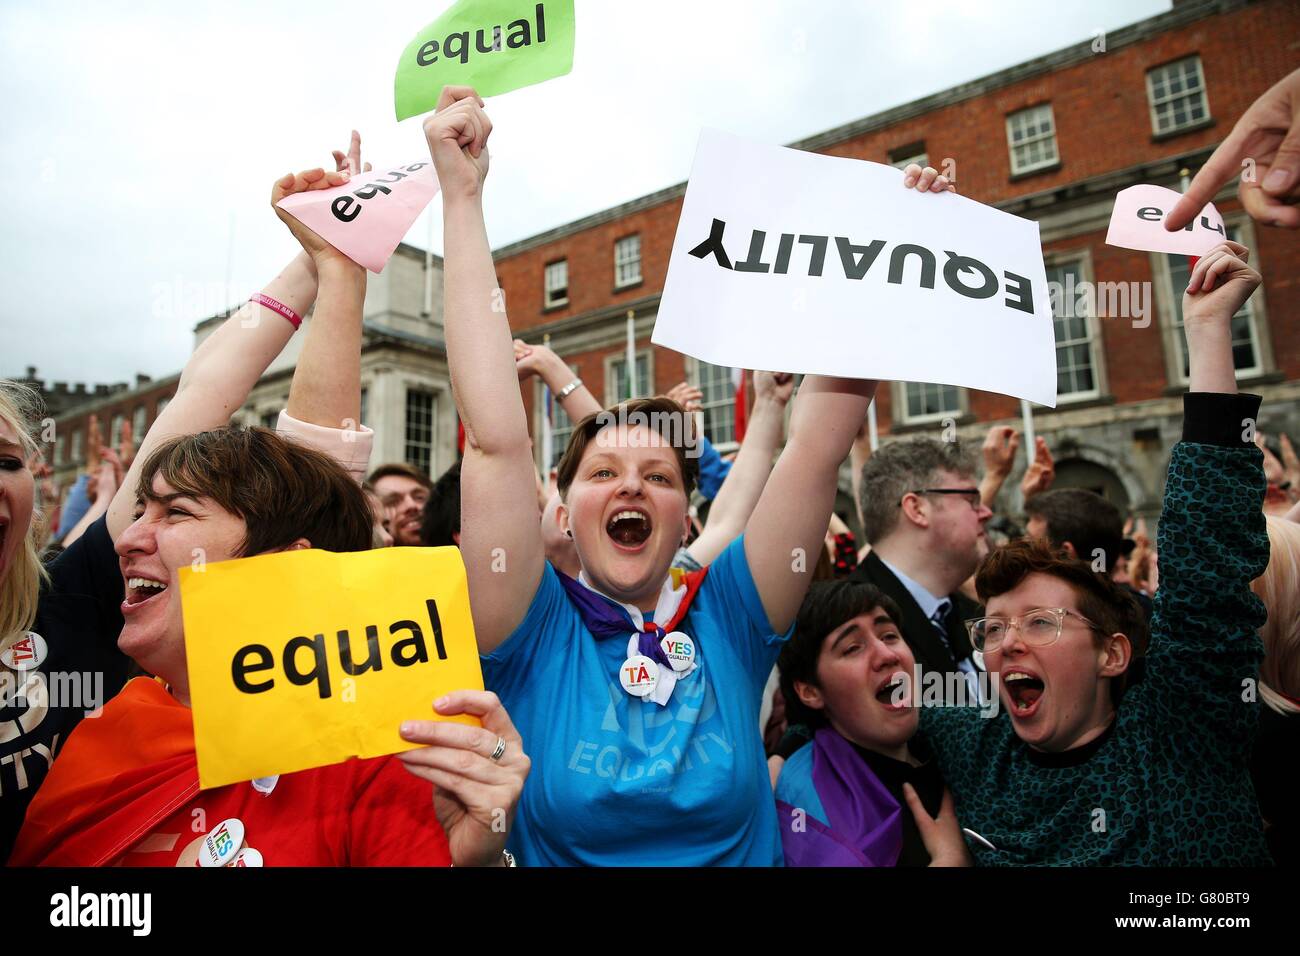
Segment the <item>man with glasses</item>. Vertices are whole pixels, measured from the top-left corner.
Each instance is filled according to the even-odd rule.
[[[978,606],[957,591],[989,550],[984,528],[993,513],[981,503],[974,457],[957,444],[916,437],[886,445],[869,458],[862,471],[860,501],[865,537],[872,547],[850,579],[874,584],[900,607],[902,634],[923,672],[943,672],[946,697],[963,685],[946,677],[956,670],[965,673],[964,699],[947,699],[951,705],[978,702],[978,669],[963,621],[978,614]]]
[[[1269,564],[1269,542],[1261,509],[1265,487],[1261,454],[1251,440],[1261,399],[1236,393],[1230,320],[1261,280],[1245,263],[1246,248],[1227,242],[1200,258],[1182,303],[1190,360],[1190,391],[1184,398],[1184,438],[1172,451],[1158,535],[1162,574],[1149,635],[1137,605],[1108,575],[1042,541],[1016,541],[992,552],[980,567],[975,584],[986,611],[969,622],[971,640],[999,685],[1003,712],[989,719],[970,707],[923,707],[919,725],[954,796],[955,807],[977,865],[1104,865],[1237,866],[1270,863],[1247,763],[1260,717],[1255,689],[1264,651],[1258,631],[1266,616],[1250,585]],[[1132,662],[1146,651],[1142,681],[1127,685]]]

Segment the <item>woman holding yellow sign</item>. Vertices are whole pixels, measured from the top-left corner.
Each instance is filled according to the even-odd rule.
[[[356,760],[200,791],[178,574],[198,559],[210,563],[261,554],[310,548],[353,553],[371,548],[373,516],[355,475],[364,473],[366,461],[338,460],[358,453],[337,424],[353,430],[360,415],[359,359],[365,272],[295,220],[286,221],[309,255],[320,280],[320,301],[294,377],[287,412],[300,435],[333,455],[264,429],[230,427],[170,438],[153,448],[139,467],[133,520],[115,537],[125,595],[119,648],[154,678],[132,679],[96,720],[83,721],[69,739],[28,811],[11,859],[13,865],[107,866],[416,865],[500,865],[511,862],[504,845],[529,763],[510,718],[494,695],[479,691],[453,692],[436,703],[440,715],[473,714],[483,726],[449,728],[431,721],[409,720],[399,728],[403,738],[424,746],[395,757]],[[288,193],[337,185],[348,177],[317,169],[276,182],[272,203]]]

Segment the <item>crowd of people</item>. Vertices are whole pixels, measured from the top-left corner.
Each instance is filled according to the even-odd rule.
[[[746,435],[728,461],[693,428],[702,394],[689,383],[606,410],[551,349],[517,339],[500,308],[483,210],[491,122],[473,89],[449,86],[423,126],[442,194],[447,362],[466,443],[460,460],[436,479],[405,463],[371,463],[373,433],[359,421],[364,270],[274,203],[287,195],[341,185],[363,170],[357,134],[332,169],[289,174],[272,184],[271,203],[303,251],[189,358],[174,398],[141,439],[107,449],[92,428],[93,469],[61,503],[34,436],[41,410],[21,385],[0,382],[0,758],[13,769],[0,786],[0,858],[12,865],[745,865],[750,866],[1249,865],[1300,861],[1289,780],[1300,732],[1300,465],[1285,434],[1272,451],[1255,425],[1261,400],[1236,390],[1230,321],[1261,281],[1245,246],[1226,240],[1195,262],[1182,303],[1190,367],[1181,440],[1172,450],[1156,539],[1096,492],[1056,487],[1048,442],[1027,446],[1020,515],[995,511],[1023,442],[1013,427],[994,426],[981,447],[920,436],[870,448],[865,421],[877,382],[757,371]],[[200,553],[209,562],[317,547],[340,553],[419,545],[460,549],[486,690],[459,690],[432,703],[437,716],[475,715],[481,727],[414,713],[396,729],[412,750],[200,790],[178,573]],[[1242,188],[1247,211],[1295,228],[1300,132],[1270,140],[1249,112],[1189,190],[1189,216],[1239,167],[1234,151],[1253,148],[1265,175]],[[286,406],[274,430],[229,422],[314,303]],[[556,468],[539,474],[520,386],[537,376],[576,424]],[[1300,71],[1269,90],[1258,116],[1300,113]],[[100,681],[99,711],[48,692],[68,674]],[[908,166],[899,187],[935,194],[955,187],[932,167]],[[839,474],[849,461],[857,514],[834,513]]]

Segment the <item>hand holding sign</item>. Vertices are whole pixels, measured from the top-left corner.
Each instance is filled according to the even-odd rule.
[[[346,171],[327,172],[319,167],[296,174],[290,173],[273,183],[271,202],[277,215],[286,225],[318,267],[329,259],[347,259],[341,253],[298,218],[286,211],[280,204],[286,197],[314,190],[324,190],[344,185],[350,180],[350,173]]]
[[[495,693],[483,691],[457,691],[437,700],[433,707],[444,718],[466,714],[480,718],[482,728],[430,721],[405,721],[400,730],[406,741],[424,746],[397,755],[411,773],[435,785],[434,809],[448,838],[454,866],[487,865],[500,861],[514,812],[530,767],[520,736]]]
[[[493,126],[483,109],[483,102],[472,87],[448,87],[441,92],[436,112],[424,120],[423,129],[444,197],[451,196],[471,198],[478,196],[488,171],[489,161],[486,145]]]
[[[1184,331],[1188,347],[1189,389],[1193,392],[1218,392],[1232,394],[1237,390],[1232,347],[1232,319],[1261,282],[1260,274],[1248,266],[1249,251],[1241,244],[1229,241],[1217,246],[1200,258],[1192,272],[1183,300]]]

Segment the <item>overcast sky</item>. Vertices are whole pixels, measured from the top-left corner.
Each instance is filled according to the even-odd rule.
[[[268,206],[271,182],[285,172],[330,162],[329,149],[345,146],[350,128],[362,131],[364,155],[379,167],[428,157],[418,117],[395,123],[391,89],[397,57],[414,34],[451,4],[446,0],[195,2],[2,0],[0,9],[0,86],[6,106],[0,133],[8,183],[0,241],[0,376],[20,375],[29,363],[47,380],[111,382],[178,371],[190,352],[194,322],[256,292],[294,253],[298,246]],[[700,126],[711,126],[763,141],[785,143],[978,77],[1169,9],[1170,0],[948,0],[930,5],[850,0],[577,0],[578,28],[572,74],[487,101],[495,126],[487,201],[488,228],[495,247],[686,179]],[[422,216],[407,240],[423,247],[429,230]]]

